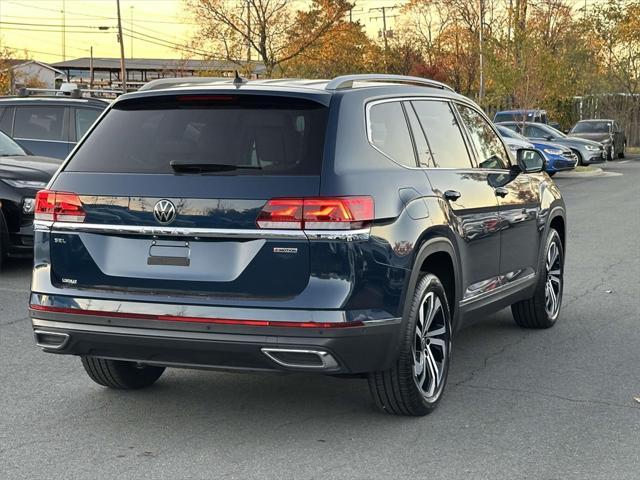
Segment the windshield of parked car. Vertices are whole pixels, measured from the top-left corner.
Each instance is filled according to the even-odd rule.
[[[8,136],[2,132],[0,132],[0,156],[24,156],[28,154],[23,149],[13,140]]]
[[[571,131],[571,133],[610,133],[611,122],[602,121],[600,122],[594,122],[590,121],[588,122],[580,122],[575,125]]]
[[[543,130],[547,131],[549,134],[555,137],[565,138],[566,136],[564,133],[548,125],[544,124],[535,124],[535,125]]]
[[[328,108],[315,102],[300,99],[251,95],[225,95],[189,95],[132,99],[116,105],[83,141],[65,169],[69,171],[115,173],[142,173],[165,174],[173,173],[259,175],[319,175],[322,161]]]
[[[504,126],[497,126],[497,128],[501,136],[505,137],[519,140],[527,142],[529,142],[529,140],[525,137],[518,133]]]

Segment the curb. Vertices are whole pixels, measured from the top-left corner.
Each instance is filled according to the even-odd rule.
[[[563,172],[558,172],[553,178],[563,178],[586,177],[595,177],[602,176],[606,175],[605,171],[601,168],[596,168],[592,171],[580,172],[573,171]]]

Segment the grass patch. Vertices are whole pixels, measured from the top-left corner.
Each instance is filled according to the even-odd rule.
[[[640,147],[626,147],[626,153],[633,154],[640,154]]]
[[[589,166],[576,166],[574,170],[574,171],[579,172],[591,172],[595,171],[595,168],[591,166],[587,165]]]

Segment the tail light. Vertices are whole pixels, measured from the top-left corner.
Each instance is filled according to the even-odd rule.
[[[258,228],[293,229],[325,230],[336,229],[354,229],[361,228],[368,222],[374,220],[374,203],[372,197],[366,196],[354,196],[352,197],[334,197],[273,199],[268,201],[258,216],[257,221]]]
[[[58,192],[46,190],[42,190],[37,193],[35,207],[35,220],[54,221],[75,222],[79,223],[84,221],[86,215],[80,199],[78,195],[74,193],[64,192]]]

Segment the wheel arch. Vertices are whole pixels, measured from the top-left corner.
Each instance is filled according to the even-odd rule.
[[[422,239],[414,259],[413,266],[405,295],[403,318],[407,317],[407,310],[410,306],[413,292],[420,278],[427,272],[438,276],[444,287],[452,318],[454,332],[460,322],[458,321],[459,311],[458,306],[461,293],[461,274],[459,266],[459,258],[453,242],[444,234],[440,232],[433,232]]]

